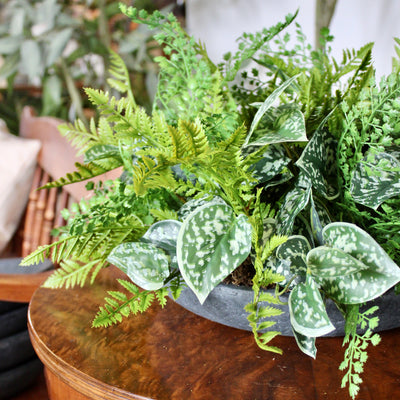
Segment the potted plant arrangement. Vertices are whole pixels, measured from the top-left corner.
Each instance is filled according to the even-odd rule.
[[[399,154],[400,88],[399,63],[394,61],[392,74],[377,83],[371,59],[372,43],[357,51],[345,50],[340,63],[330,57],[328,32],[323,32],[321,50],[311,50],[298,26],[296,44],[291,48],[290,36],[283,31],[296,17],[290,14],[284,22],[255,34],[244,34],[238,39],[239,51],[228,55],[216,66],[209,58],[203,45],[187,35],[173,15],[151,14],[122,6],[123,12],[135,22],[156,30],[154,37],[163,48],[164,54],[156,59],[160,67],[159,82],[151,115],[136,104],[126,68],[118,54],[112,54],[109,85],[121,95],[86,88],[86,94],[101,114],[97,123],[92,121],[88,130],[81,121],[61,127],[61,131],[85,156],[85,164],[76,164],[77,170],[50,185],[59,186],[84,180],[121,166],[124,171],[119,180],[95,185],[88,183],[87,188],[93,192],[91,199],[75,205],[63,215],[69,221],[56,243],[38,249],[22,262],[26,266],[48,257],[62,264],[44,284],[50,288],[68,287],[93,282],[100,270],[112,264],[121,269],[129,279],[120,280],[121,292],[111,291],[93,321],[93,327],[113,325],[131,314],[145,311],[155,299],[163,306],[170,294],[176,300],[184,288],[193,292],[201,304],[222,281],[250,285],[253,297],[245,307],[249,325],[259,346],[266,350],[281,353],[270,341],[281,332],[274,328],[274,317],[285,312],[290,316],[291,330],[301,350],[312,357],[316,355],[315,339],[335,330],[326,310],[328,301],[333,303],[345,320],[344,343],[348,344],[340,369],[345,371],[342,386],[348,386],[352,398],[358,393],[368,343],[378,344],[376,306],[361,307],[366,303],[381,297],[400,282],[399,256],[400,238],[400,158]]]

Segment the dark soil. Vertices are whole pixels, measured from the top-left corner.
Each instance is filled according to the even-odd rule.
[[[238,286],[244,286],[251,287],[253,283],[252,280],[255,273],[255,269],[249,257],[248,259],[229,275],[225,278],[223,282],[228,284],[232,284]]]

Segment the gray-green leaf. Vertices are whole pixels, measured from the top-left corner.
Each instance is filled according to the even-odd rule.
[[[276,89],[274,91],[262,104],[258,110],[254,118],[248,135],[245,142],[246,146],[249,142],[249,140],[252,135],[254,131],[257,127],[264,114],[268,111],[268,109],[272,107],[275,102],[284,91],[288,87],[296,80],[298,76],[294,76],[285,82]]]
[[[292,328],[293,333],[297,344],[301,351],[307,355],[315,359],[316,357],[317,350],[315,344],[316,338],[314,337],[309,337],[301,334],[297,332]]]
[[[333,331],[335,328],[330,321],[326,311],[325,306],[317,285],[313,279],[308,275],[305,283],[299,283],[291,292],[289,298],[289,309],[291,325],[295,331],[305,336],[313,337],[322,336]]]
[[[359,304],[377,298],[399,282],[400,282],[400,269],[376,241],[367,233],[357,226],[353,224],[341,222],[335,222],[326,226],[323,231],[323,237],[326,245],[343,251],[358,261],[359,265],[363,264],[366,267],[346,276],[318,278],[319,283],[321,284],[325,292],[336,301],[343,304]],[[335,266],[335,268],[340,268],[340,266]]]
[[[366,156],[361,162],[356,165],[351,181],[350,191],[355,201],[368,207],[376,209],[386,200],[400,194],[400,162],[393,155],[386,153],[380,153],[373,156]]]
[[[258,130],[254,132],[250,146],[264,146],[264,145],[288,142],[307,142],[308,140],[306,134],[304,115],[302,113],[297,107],[283,105],[277,108],[277,116],[272,126],[267,128]]]
[[[202,304],[210,292],[217,285],[246,259],[250,252],[252,235],[251,226],[246,216],[242,214],[236,217],[231,207],[225,204],[205,204],[190,214],[184,221],[178,237],[177,249],[178,265],[183,278],[196,295]]]
[[[321,128],[316,131],[304,150],[296,164],[310,180],[313,187],[327,199],[334,199],[338,194],[338,189],[336,179],[337,175],[336,168],[336,142],[332,135],[327,131]]]
[[[169,276],[169,260],[164,251],[151,244],[132,242],[127,243],[123,243],[113,249],[107,259],[111,263],[120,269],[136,284],[142,288],[148,290],[156,290],[162,287],[165,279]]]

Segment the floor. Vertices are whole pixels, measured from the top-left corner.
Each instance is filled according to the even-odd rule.
[[[35,385],[34,385],[22,393],[15,397],[13,397],[8,400],[49,400],[49,398],[47,392],[45,379],[43,374],[41,374],[38,379]]]

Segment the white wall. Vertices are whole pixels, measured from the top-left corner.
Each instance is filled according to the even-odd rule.
[[[204,41],[211,58],[218,63],[221,59],[224,52],[236,50],[235,39],[244,32],[254,32],[265,27],[269,27],[284,19],[285,15],[294,12],[299,9],[297,20],[300,24],[310,43],[314,44],[315,0],[186,0],[187,18],[187,30],[196,37]],[[335,37],[332,47],[335,58],[341,59],[342,48],[358,48],[371,41],[375,42],[373,56],[378,75],[387,74],[391,71],[391,59],[395,54],[393,37],[400,37],[400,0],[337,0],[336,10],[331,23],[331,32]]]

